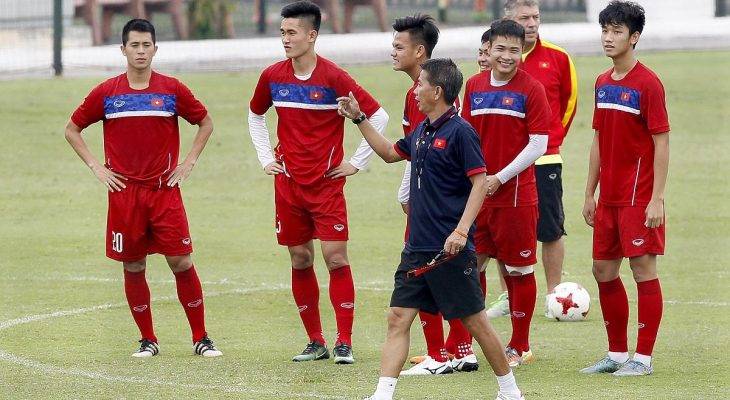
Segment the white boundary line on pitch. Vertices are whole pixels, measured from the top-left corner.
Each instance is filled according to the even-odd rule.
[[[16,364],[43,373],[51,373],[76,376],[97,380],[103,380],[108,382],[141,384],[150,385],[145,379],[125,376],[118,376],[75,368],[63,368],[18,356],[0,349],[0,360]],[[194,389],[216,389],[232,393],[245,393],[263,395],[302,397],[321,399],[346,399],[341,396],[322,395],[314,393],[298,393],[257,390],[238,386],[188,384],[175,382],[154,382],[158,385]],[[124,303],[104,304],[96,306],[51,312],[51,313],[32,315],[0,322],[0,331],[24,324],[55,318],[78,315],[98,311],[124,307],[128,305]],[[249,288],[242,288],[205,294],[206,298],[233,294],[245,294],[262,291],[271,291],[287,289],[286,285],[275,285]],[[153,302],[162,301],[177,300],[177,296],[165,296],[152,299]]]

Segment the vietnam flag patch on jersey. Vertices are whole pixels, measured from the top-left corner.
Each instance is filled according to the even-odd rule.
[[[447,144],[446,140],[442,138],[437,138],[434,140],[433,147],[438,149],[442,149],[442,150],[446,148],[446,144]]]

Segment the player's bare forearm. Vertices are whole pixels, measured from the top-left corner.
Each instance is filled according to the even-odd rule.
[[[365,139],[378,156],[382,158],[385,162],[390,163],[402,161],[403,159],[395,150],[392,143],[375,129],[367,119],[359,124],[357,126]]]
[[[652,136],[654,144],[654,158],[653,163],[654,175],[652,196],[651,201],[663,201],[668,173],[669,157],[669,134],[668,133],[656,134]]]
[[[81,128],[71,121],[69,121],[65,130],[65,138],[77,154],[88,167],[93,169],[96,166],[100,165],[99,161],[92,154],[85,142],[81,134]]]
[[[461,232],[468,232],[479,212],[487,192],[487,177],[485,172],[470,176],[472,187],[464,211],[457,227]]]
[[[195,137],[191,148],[184,161],[186,163],[190,163],[194,165],[197,161],[200,155],[206,146],[207,142],[213,131],[213,122],[211,116],[207,115],[198,125],[198,131]]]
[[[587,179],[585,193],[586,198],[588,197],[593,198],[598,185],[600,168],[600,157],[598,139],[598,133],[596,132],[591,146],[589,158],[589,166]]]

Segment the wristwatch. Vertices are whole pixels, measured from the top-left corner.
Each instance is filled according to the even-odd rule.
[[[359,117],[352,119],[352,122],[356,125],[358,125],[367,119],[367,117],[365,113],[361,113],[361,114]]]

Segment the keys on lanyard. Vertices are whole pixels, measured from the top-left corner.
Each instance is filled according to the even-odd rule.
[[[426,128],[423,133],[416,141],[416,162],[417,184],[417,188],[421,190],[421,177],[423,173],[423,169],[426,157],[432,145],[433,139],[435,135],[435,130],[431,130],[430,128]],[[426,145],[423,156],[421,157],[419,156],[421,147]]]

